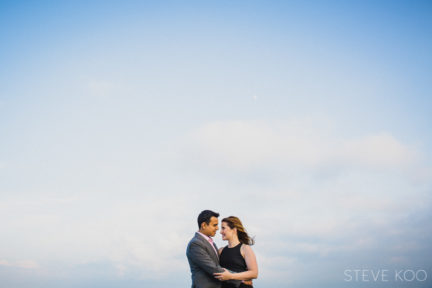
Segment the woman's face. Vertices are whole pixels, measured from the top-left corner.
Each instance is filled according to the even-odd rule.
[[[231,229],[226,222],[222,222],[221,225],[221,229],[220,233],[222,236],[222,240],[230,240],[236,232],[236,229]]]

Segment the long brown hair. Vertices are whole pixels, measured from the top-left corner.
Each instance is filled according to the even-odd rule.
[[[238,238],[241,243],[249,245],[253,245],[255,243],[254,239],[249,236],[244,228],[242,223],[238,217],[232,216],[230,216],[221,220],[224,222],[232,229],[236,228],[237,230],[237,234]]]

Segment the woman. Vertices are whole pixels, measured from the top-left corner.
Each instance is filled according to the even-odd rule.
[[[227,269],[223,272],[214,274],[216,278],[222,281],[231,280],[248,280],[258,278],[258,268],[255,255],[251,247],[254,243],[253,239],[249,237],[242,224],[239,218],[230,215],[230,217],[224,218],[221,223],[221,231],[222,239],[228,241],[228,245],[219,249],[220,258],[219,259],[221,266]],[[226,282],[222,282],[222,288],[230,288],[235,287],[232,283]],[[252,287],[253,286],[243,283],[239,286],[242,288]],[[228,270],[232,271],[237,273],[230,273]]]

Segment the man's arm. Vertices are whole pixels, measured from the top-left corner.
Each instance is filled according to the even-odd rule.
[[[226,270],[217,264],[213,261],[210,256],[203,247],[196,243],[192,242],[189,247],[187,251],[187,257],[193,262],[201,268],[212,277],[214,277],[214,273],[222,272]],[[242,281],[236,280],[228,280],[227,282],[232,283],[237,287],[239,287]]]
[[[208,254],[203,247],[196,243],[192,242],[189,247],[187,251],[187,255],[189,259],[201,268],[212,277],[213,277],[213,273],[222,272],[224,271],[222,267],[215,263]]]

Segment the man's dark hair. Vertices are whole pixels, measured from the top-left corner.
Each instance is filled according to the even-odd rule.
[[[198,226],[200,230],[201,228],[201,224],[205,222],[207,224],[211,223],[210,222],[211,217],[219,217],[219,213],[214,212],[210,210],[205,210],[201,212],[198,217]]]

